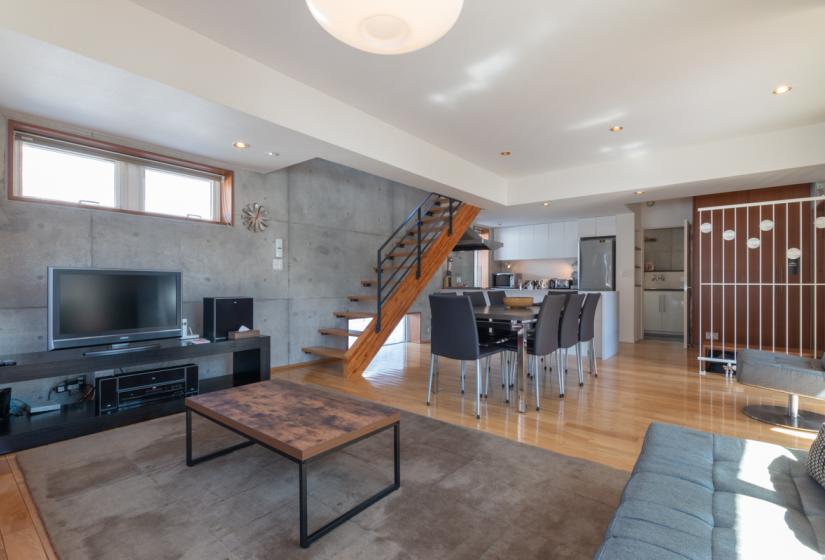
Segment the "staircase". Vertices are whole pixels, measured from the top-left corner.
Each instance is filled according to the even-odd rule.
[[[361,280],[358,292],[347,297],[354,304],[370,303],[371,311],[343,310],[333,313],[344,325],[319,329],[320,334],[344,341],[334,346],[306,347],[302,349],[305,353],[342,362],[345,376],[361,375],[397,325],[446,260],[458,241],[480,212],[479,208],[431,192],[408,216],[378,250],[372,274]],[[371,322],[363,332],[348,329],[348,319],[370,318]],[[346,350],[348,337],[357,337],[353,346]]]

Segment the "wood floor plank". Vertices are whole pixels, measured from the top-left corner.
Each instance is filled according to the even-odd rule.
[[[31,525],[23,529],[8,534],[4,533],[3,537],[8,560],[48,560],[39,538],[34,528]]]
[[[50,560],[57,560],[58,557],[53,547],[49,536],[43,523],[36,505],[32,497],[16,459],[16,455],[7,455],[8,463],[26,507],[33,526],[38,536],[41,546],[46,557]]]

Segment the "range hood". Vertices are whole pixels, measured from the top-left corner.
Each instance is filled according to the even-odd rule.
[[[479,233],[472,228],[468,228],[463,235],[453,250],[454,252],[467,251],[476,251],[493,250],[501,248],[503,244],[499,242],[490,240],[486,240],[481,237]]]

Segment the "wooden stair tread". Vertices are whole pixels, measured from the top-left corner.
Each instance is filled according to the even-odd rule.
[[[346,350],[341,348],[317,346],[305,347],[301,349],[305,353],[336,359],[343,360],[345,357]]]
[[[432,228],[422,227],[421,232],[422,236],[432,233],[439,232],[444,230],[444,225],[440,227]],[[414,228],[408,231],[407,236],[413,236],[417,235],[417,228]]]
[[[348,295],[347,298],[351,301],[377,301],[377,295],[373,294],[367,295],[366,293],[361,295]]]
[[[332,328],[319,328],[319,333],[323,335],[335,336],[346,337],[357,337],[364,333],[363,331],[353,330],[354,329]]]
[[[333,314],[337,317],[342,318],[352,319],[373,318],[377,315],[373,312],[349,311],[337,311]]]
[[[415,268],[416,264],[408,264],[404,265],[394,265],[384,266],[382,267],[382,271],[392,271],[402,269],[408,269]],[[373,267],[374,270],[377,270],[377,267]]]

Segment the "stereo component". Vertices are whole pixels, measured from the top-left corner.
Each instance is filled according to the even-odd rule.
[[[194,364],[126,373],[96,379],[96,410],[98,415],[108,414],[157,402],[197,394],[199,389],[198,374],[198,366]]]
[[[238,330],[242,326],[253,329],[253,299],[246,297],[210,297],[203,300],[203,315],[204,337],[213,342],[227,340],[229,332]]]

